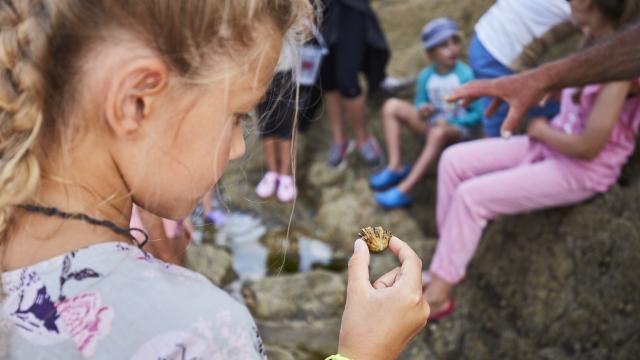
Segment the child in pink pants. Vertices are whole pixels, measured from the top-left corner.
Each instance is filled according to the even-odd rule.
[[[633,83],[622,82],[589,86],[582,90],[570,89],[564,91],[561,112],[550,124],[538,118],[529,127],[529,136],[518,136],[509,140],[497,139],[486,139],[454,145],[444,153],[439,166],[438,179],[437,219],[440,238],[430,266],[431,280],[425,293],[427,300],[434,304],[436,317],[438,309],[450,312],[454,307],[448,296],[449,288],[463,279],[466,268],[474,253],[487,222],[502,214],[516,214],[532,210],[578,203],[606,190],[615,183],[626,160],[633,151],[640,121],[640,102]],[[573,98],[576,91],[582,91],[576,104]]]
[[[451,146],[441,157],[438,176],[437,222],[440,236],[430,268],[423,281],[425,298],[430,303],[432,320],[446,316],[454,310],[453,302],[449,294],[454,285],[460,282],[475,251],[487,222],[502,214],[515,214],[538,209],[568,205],[580,202],[606,191],[618,179],[621,169],[634,149],[640,121],[640,99],[638,81],[628,80],[576,89],[565,89],[562,94],[560,113],[550,123],[540,118],[532,120],[527,130],[527,136],[519,136],[509,140],[497,139],[485,139]],[[590,3],[573,1],[570,4],[574,23],[584,31],[587,40],[596,41],[612,34],[615,29],[634,17],[626,13],[634,10],[620,2],[612,8],[612,4],[595,1]]]

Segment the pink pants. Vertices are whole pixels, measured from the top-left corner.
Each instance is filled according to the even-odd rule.
[[[558,159],[548,158],[535,162],[530,161],[531,155],[531,147],[527,136],[519,136],[506,141],[498,138],[480,140],[454,145],[444,152],[440,161],[438,176],[437,220],[440,237],[430,268],[431,272],[451,284],[457,283],[464,277],[466,269],[476,249],[486,223],[501,214],[514,214],[532,210],[576,203],[592,197],[597,192],[586,184],[585,177]]]

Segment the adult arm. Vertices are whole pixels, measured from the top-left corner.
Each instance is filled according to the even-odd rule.
[[[566,58],[546,64],[536,69],[510,76],[491,80],[480,80],[472,82],[456,91],[449,97],[450,101],[462,100],[464,106],[482,96],[491,96],[496,98],[486,112],[490,114],[494,112],[502,101],[506,101],[510,107],[508,115],[502,126],[503,132],[509,132],[515,128],[519,122],[531,107],[539,103],[547,93],[567,87],[629,79],[640,76],[640,24],[636,24],[626,30],[595,46]]]
[[[567,134],[561,130],[551,127],[546,120],[537,119],[530,126],[528,130],[529,136],[545,143],[551,147],[569,157],[589,161],[596,157],[607,143],[614,127],[619,118],[631,85],[629,81],[622,81],[607,84],[601,90],[590,114],[584,131],[579,134]]]

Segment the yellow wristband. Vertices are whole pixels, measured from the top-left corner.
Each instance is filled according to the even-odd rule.
[[[332,355],[326,358],[325,360],[352,360],[339,354],[334,354],[336,355]]]

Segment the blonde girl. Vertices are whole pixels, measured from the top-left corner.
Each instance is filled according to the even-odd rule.
[[[307,0],[4,0],[0,2],[0,240],[3,295],[0,324],[0,357],[14,359],[254,359],[266,357],[256,326],[245,308],[199,275],[154,259],[143,250],[144,241],[133,241],[141,232],[128,228],[133,203],[160,217],[175,219],[185,218],[205,192],[217,182],[229,160],[239,158],[244,151],[241,119],[258,103],[270,82],[285,35],[294,33],[309,19],[311,11]],[[349,273],[348,298],[341,329],[339,353],[355,359],[393,359],[426,322],[428,306],[421,297],[420,260],[406,244],[395,238],[390,245],[403,264],[371,285],[368,273],[369,254],[362,240],[356,241]]]

